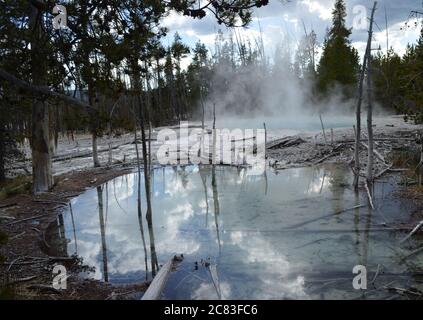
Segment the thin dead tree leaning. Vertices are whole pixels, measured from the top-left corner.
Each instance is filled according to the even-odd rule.
[[[358,97],[356,109],[356,120],[355,141],[354,164],[354,186],[355,190],[358,190],[359,179],[360,175],[360,163],[359,154],[360,150],[361,130],[361,107],[363,99],[363,92],[364,80],[368,63],[369,58],[371,54],[372,35],[374,15],[376,8],[377,2],[375,2],[372,11],[370,21],[369,35],[365,53],[363,61],[362,69],[360,75],[358,91]]]
[[[146,281],[148,278],[148,264],[146,243],[145,238],[143,225],[142,218],[141,195],[141,170],[140,157],[138,145],[137,128],[137,123],[135,110],[134,105],[134,99],[131,99],[132,105],[133,106],[132,111],[134,115],[134,141],[136,153],[137,169],[138,176],[137,187],[137,209],[139,226],[143,245],[144,253],[144,259],[146,271]]]
[[[377,2],[375,1],[372,12],[372,17],[371,17],[369,33],[370,43],[370,47],[367,53],[368,54],[367,61],[367,86],[368,104],[367,117],[368,139],[368,152],[367,175],[367,181],[369,184],[373,182],[373,176],[374,154],[373,126],[372,119],[373,108],[372,85],[372,69],[371,62],[372,64],[371,51],[371,41],[373,34],[372,28],[373,26],[373,21],[374,13],[376,9]]]
[[[367,86],[368,104],[367,117],[368,139],[368,155],[367,170],[366,185],[366,189],[372,209],[374,209],[372,190],[371,188],[373,184],[373,177],[374,155],[374,149],[373,130],[372,115],[373,111],[372,82],[372,69],[371,62],[372,64],[371,49],[371,41],[373,34],[373,25],[374,13],[376,9],[377,3],[375,0],[372,12],[372,16],[370,22],[369,34],[370,42],[370,47],[368,52],[367,63]]]
[[[327,140],[326,136],[325,129],[322,118],[321,114],[319,114],[320,121],[322,129],[324,139],[325,143],[326,144],[327,144]]]

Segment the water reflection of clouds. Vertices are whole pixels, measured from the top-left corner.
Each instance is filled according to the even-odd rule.
[[[244,251],[246,263],[251,264],[260,264],[260,270],[257,274],[259,287],[256,288],[257,296],[248,298],[257,299],[303,299],[307,298],[304,287],[304,278],[300,276],[292,278],[292,274],[296,271],[298,266],[293,266],[283,254],[273,249],[272,245],[265,240],[259,233],[252,234],[245,234],[240,231],[231,233],[230,237],[232,244],[237,246]]]
[[[108,201],[106,201],[106,188],[103,188],[103,214],[106,221],[105,226],[108,266],[109,275],[121,275],[133,272],[145,272],[144,256],[137,214],[135,189],[136,191],[137,174],[131,174],[126,177],[120,177],[108,183]],[[181,225],[186,223],[194,216],[194,209],[192,203],[199,202],[195,210],[201,214],[200,201],[188,191],[192,187],[190,182],[184,187],[181,181],[181,177],[170,170],[166,175],[166,183],[164,193],[158,187],[156,193],[158,197],[157,201],[153,201],[154,213],[154,228],[156,232],[156,249],[160,257],[167,257],[177,253],[191,254],[197,251],[201,245],[193,238],[180,233]],[[98,209],[99,211],[97,189],[92,189],[72,201],[75,222],[78,235],[78,254],[84,258],[84,263],[90,266],[94,266],[96,271],[92,276],[97,280],[103,277],[102,267],[103,269],[101,238]],[[68,246],[73,251],[74,245],[71,222],[67,214],[67,238],[72,239]],[[143,221],[148,251],[149,247],[145,216],[145,202],[143,198]],[[159,187],[163,177],[157,175]],[[175,198],[179,200],[175,207]]]
[[[200,245],[194,238],[188,238],[179,231],[182,224],[187,222],[195,214],[191,204],[187,200],[183,198],[179,200],[186,203],[177,205],[176,208],[168,209],[163,208],[163,212],[162,219],[159,219],[159,223],[165,227],[160,231],[159,239],[161,240],[156,243],[157,252],[173,254],[179,253],[191,254],[199,250]],[[174,203],[167,200],[169,207],[174,207]],[[162,202],[159,208],[164,204]],[[166,202],[164,206],[165,208],[167,203]]]
[[[207,300],[216,299],[218,298],[215,287],[212,283],[204,283],[204,282],[200,284],[198,288],[193,291],[191,295],[191,299],[198,300]],[[227,282],[220,282],[221,299],[225,299],[231,297],[231,285]]]
[[[310,195],[317,194],[327,191],[328,187],[330,187],[331,183],[329,179],[328,179],[325,175],[314,178],[310,183],[310,185],[308,191],[305,193]]]
[[[266,176],[248,177],[245,169],[216,167],[217,192],[220,205],[220,214],[215,220],[211,169],[203,166],[200,170],[187,168],[178,172],[171,168],[156,170],[154,174],[153,223],[156,249],[160,265],[175,254],[182,253],[191,261],[209,257],[217,264],[222,294],[224,298],[257,298],[264,299],[287,298],[308,298],[301,271],[322,263],[314,254],[316,247],[305,247],[299,255],[291,248],[318,240],[315,235],[296,234],[294,239],[289,235],[277,232],[288,225],[309,220],[312,214],[318,216],[333,211],[332,203],[318,197],[321,190],[325,197],[333,197],[337,184],[332,185],[334,173],[325,169],[303,168],[284,171],[278,175],[269,171]],[[145,271],[144,253],[137,214],[136,196],[137,192],[137,173],[115,181],[117,203],[113,193],[113,180],[108,185],[108,207],[106,211],[106,188],[103,189],[104,216],[108,219],[104,229],[107,247],[108,268],[111,281],[125,277],[138,280]],[[96,267],[95,279],[103,278],[102,246],[99,222],[99,211],[97,189],[91,189],[72,202],[78,241],[78,254],[82,256],[86,264]],[[216,298],[216,291],[210,279],[193,283],[183,289],[194,299]],[[147,252],[150,252],[149,236],[145,216],[146,198],[142,198],[143,220]],[[324,253],[332,253],[334,262],[338,257],[333,248],[340,246],[338,242],[325,242]],[[72,225],[69,215],[65,215],[67,239],[73,239]],[[205,192],[208,196],[208,224],[205,228],[207,207]],[[205,191],[200,173],[206,178],[207,189]],[[341,255],[346,255],[351,249],[350,242]],[[268,193],[264,196],[264,178],[268,187]],[[69,251],[74,249],[74,242],[68,244]]]
[[[211,186],[208,186],[209,200],[210,227],[209,242],[199,241],[197,232],[183,232],[184,229],[195,228],[196,220],[203,220],[207,205],[205,200],[202,182],[197,170],[177,172],[169,167],[163,174],[155,172],[155,196],[153,201],[154,213],[154,227],[156,234],[156,250],[161,261],[171,255],[178,253],[189,255],[201,254],[210,250],[210,243],[217,247],[219,244],[215,232]],[[108,265],[109,273],[119,275],[135,272],[145,272],[144,256],[136,211],[136,198],[137,174],[131,174],[107,183],[109,187],[103,189],[103,213],[107,220],[105,227]],[[79,232],[78,254],[83,256],[86,264],[96,267],[95,278],[102,278],[102,252],[98,210],[98,195],[96,189],[88,191],[73,202],[75,218]],[[266,291],[272,284],[272,276],[282,280],[289,270],[289,264],[286,258],[277,253],[259,234],[247,236],[236,232],[230,234],[230,245],[234,245],[247,253],[247,263],[266,262],[263,267],[266,271],[258,275],[262,286],[259,291]],[[256,185],[261,183],[262,177],[249,177],[244,169],[238,170],[234,169],[228,170],[219,168],[217,174],[220,198],[229,190],[236,191],[233,188],[248,181],[252,186],[253,194]],[[301,281],[295,279],[276,285],[289,291],[287,296],[302,295]],[[284,177],[290,182],[288,188],[294,183],[295,190],[304,189],[303,181],[298,182],[299,171],[292,170]],[[209,290],[207,285],[202,285],[193,296],[202,296]],[[220,245],[225,246],[228,238],[222,235]],[[219,217],[220,228],[224,227],[224,221]],[[145,202],[143,198],[143,211],[145,215]],[[227,283],[228,297],[230,287]],[[205,175],[211,175],[208,170]],[[224,216],[225,220],[231,216]],[[227,222],[231,225],[231,218]],[[147,235],[147,249],[149,244]],[[210,184],[210,176],[207,183]]]

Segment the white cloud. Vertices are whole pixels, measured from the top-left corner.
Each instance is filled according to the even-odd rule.
[[[394,24],[388,27],[389,41],[389,47],[393,47],[397,53],[401,55],[405,54],[406,50],[407,44],[416,42],[420,35],[420,28],[414,27],[407,28],[405,25],[406,21],[402,21]],[[381,45],[383,51],[386,51],[386,29],[375,33],[374,37],[376,43]],[[415,19],[409,21],[409,25],[413,26],[415,22],[419,22]]]
[[[306,0],[302,0],[301,3],[302,4],[308,7],[310,13],[317,13],[322,20],[330,20],[332,16],[332,1],[329,2],[325,1]]]

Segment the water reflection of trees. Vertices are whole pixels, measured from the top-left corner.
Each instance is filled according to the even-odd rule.
[[[200,165],[199,170],[200,176],[201,178],[204,191],[205,202],[206,206],[205,225],[206,229],[208,226],[208,221],[209,207],[208,200],[207,181],[207,170],[205,166]]]
[[[109,282],[108,265],[107,251],[106,234],[105,223],[103,209],[104,211],[103,204],[103,191],[101,185],[96,188],[97,190],[98,201],[99,219],[100,228],[101,240],[102,253],[103,271],[103,278],[105,282]]]
[[[43,247],[50,256],[63,257],[67,257],[68,255],[67,244],[68,246],[68,240],[66,239],[64,219],[62,212],[57,217],[56,221],[48,226],[44,233],[43,240],[44,242]]]
[[[217,238],[219,250],[219,255],[221,252],[221,245],[219,227],[218,218],[220,214],[220,208],[218,190],[217,182],[216,177],[216,167],[214,164],[212,167],[212,185],[214,214],[215,223]]]
[[[150,250],[151,258],[150,256],[152,274],[153,278],[159,268],[155,245],[153,225],[152,215],[151,188],[150,180],[151,176],[154,180],[154,174],[152,169],[151,171],[151,165],[150,161],[144,161],[144,178],[145,192],[147,204],[147,208],[146,217],[149,235],[150,245]],[[137,141],[137,132],[136,127],[134,131],[135,135],[135,144],[137,163],[137,169],[138,173],[137,178],[137,213],[140,232],[144,250],[145,274],[146,279],[148,279],[148,272],[147,253],[146,244],[143,225],[142,215],[141,196],[141,177],[142,177],[139,151]],[[145,160],[146,158],[145,152],[143,156]],[[149,159],[151,159],[151,152],[149,155]]]

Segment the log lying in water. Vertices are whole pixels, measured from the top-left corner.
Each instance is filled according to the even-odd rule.
[[[183,259],[183,256],[174,256],[165,263],[156,275],[141,299],[142,300],[159,300],[162,292],[165,286],[171,271],[175,264]]]
[[[88,150],[80,151],[68,153],[60,155],[55,155],[57,156],[52,157],[52,161],[55,162],[65,161],[71,159],[81,158],[90,157],[92,156],[92,150],[90,149]],[[114,150],[126,145],[133,144],[133,140],[129,142],[127,141],[120,144],[118,144],[110,148],[112,150]],[[104,148],[100,149],[96,152],[100,153],[104,153],[109,151],[109,150],[108,146]]]
[[[299,137],[284,137],[286,138],[279,139],[266,143],[266,148],[269,149],[277,149],[289,147],[298,145],[307,141]]]

